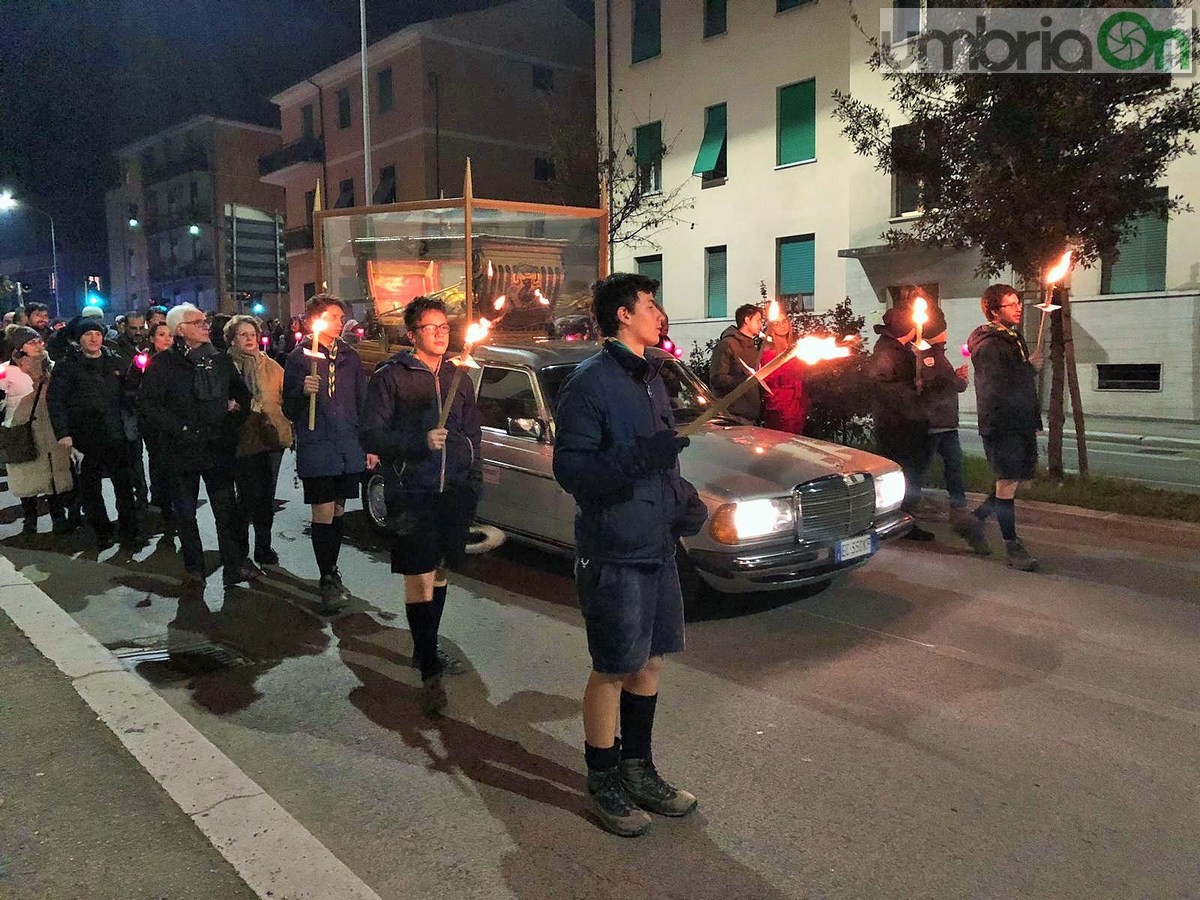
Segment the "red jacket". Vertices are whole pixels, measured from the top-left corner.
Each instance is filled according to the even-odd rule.
[[[794,434],[803,434],[809,403],[809,399],[804,389],[805,363],[794,357],[764,380],[771,393],[764,391],[764,423],[766,427]],[[786,348],[775,349],[773,345],[767,344],[762,351],[761,364],[765,365],[781,353],[786,352]]]

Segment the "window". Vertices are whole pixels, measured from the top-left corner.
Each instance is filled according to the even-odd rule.
[[[664,297],[662,284],[663,280],[663,263],[661,254],[635,258],[638,274],[651,278],[659,282],[659,288],[655,295],[660,307],[664,302]]]
[[[726,176],[727,114],[726,104],[722,103],[705,109],[705,129],[702,142],[693,171],[693,175],[700,175],[705,183],[714,182],[722,185]]]
[[[661,51],[661,17],[660,0],[633,0],[632,62],[635,63],[659,56]]]
[[[127,249],[127,277],[132,280],[136,277],[136,257],[134,249]]]
[[[553,161],[549,159],[540,157],[533,160],[533,176],[535,181],[544,182],[552,182],[556,180],[555,166]]]
[[[726,0],[704,0],[704,29],[703,36],[706,38],[726,33],[727,28],[726,15]]]
[[[349,178],[341,181],[339,185],[339,193],[333,208],[349,208],[355,206],[354,183],[353,178]]]
[[[1167,188],[1159,188],[1154,190],[1154,198],[1164,204],[1162,215],[1152,213],[1138,218],[1133,224],[1133,229],[1119,242],[1117,259],[1112,262],[1101,262],[1101,294],[1161,291],[1166,290],[1167,222],[1165,211]]]
[[[1097,391],[1130,391],[1157,392],[1162,390],[1161,377],[1162,364],[1158,363],[1143,363],[1141,364],[1100,364],[1096,365],[1097,375]]]
[[[909,283],[887,286],[887,301],[891,307],[910,307],[913,296],[919,293],[935,306],[940,306],[940,282],[915,284]]]
[[[394,164],[380,168],[379,181],[372,199],[373,203],[378,204],[395,203],[397,198],[396,183],[396,168]]]
[[[313,224],[315,201],[315,190],[305,192],[305,205],[306,225],[311,232]]]
[[[385,113],[393,110],[393,78],[392,69],[388,67],[377,71],[377,113]]]
[[[303,290],[304,300],[306,301],[316,294],[316,286],[315,282],[309,282],[303,284]]]
[[[893,0],[891,44],[918,37],[922,29],[922,0]]]
[[[807,310],[814,310],[815,278],[815,236],[810,234],[780,238],[777,242],[776,264],[777,268],[777,282],[780,300],[793,303],[796,308]]]
[[[918,175],[926,160],[939,156],[937,135],[930,126],[921,127],[911,124],[892,129],[891,142],[892,166],[892,217],[898,217],[915,214],[937,204],[937,192],[933,183]]]
[[[350,127],[352,123],[351,116],[351,102],[350,89],[347,87],[338,90],[336,95],[337,99],[338,119],[338,125],[339,129],[346,129]]]
[[[532,67],[532,85],[535,90],[550,92],[554,91],[554,70],[550,67],[534,64]]]
[[[510,419],[535,419],[539,417],[539,411],[530,375],[523,371],[488,366],[483,369],[479,385],[478,402],[483,427],[494,429],[507,433]]]
[[[723,318],[727,316],[727,254],[725,246],[705,248],[705,282],[706,316],[710,318]]]
[[[776,12],[783,12],[804,5],[812,0],[776,0]]]
[[[307,104],[301,109],[302,119],[302,136],[306,139],[312,139],[315,133],[314,126],[314,108],[312,104]]]
[[[199,195],[199,185],[195,180],[191,180],[189,187],[189,195],[190,203],[194,206],[197,204]]]
[[[652,122],[634,129],[634,153],[639,172],[639,188],[645,193],[657,193],[662,191],[662,160],[664,149],[662,143],[662,131],[661,122]]]
[[[777,107],[777,165],[781,166],[815,159],[815,102],[816,98],[815,79],[805,81],[782,87],[778,90]]]

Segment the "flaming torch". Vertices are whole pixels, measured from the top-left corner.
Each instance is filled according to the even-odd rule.
[[[311,325],[312,335],[312,350],[305,349],[304,354],[311,358],[311,369],[310,373],[313,377],[318,375],[318,362],[323,356],[319,351],[319,334],[326,329],[326,322],[318,317],[313,320]],[[317,397],[315,391],[310,397],[308,417],[308,429],[311,431],[315,430],[315,421]]]
[[[463,372],[465,368],[479,368],[479,364],[471,357],[470,353],[474,346],[487,338],[491,325],[488,319],[481,319],[480,321],[469,326],[466,333],[462,353],[450,360],[456,368],[451,382],[447,401],[443,405],[436,426],[439,430],[445,428]]]
[[[912,300],[912,318],[916,329],[916,333],[914,345],[917,351],[922,352],[931,347],[923,338],[923,328],[929,319],[928,310],[928,302],[922,294],[917,294]]]
[[[1073,251],[1068,248],[1057,263],[1048,270],[1044,276],[1045,299],[1043,303],[1037,304],[1035,308],[1042,312],[1036,345],[1036,352],[1041,352],[1044,328],[1047,316],[1050,312],[1062,308],[1052,302],[1054,286],[1065,277],[1071,268]]]

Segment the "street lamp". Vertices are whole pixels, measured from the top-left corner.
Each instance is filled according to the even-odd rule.
[[[21,206],[46,216],[50,223],[51,235],[54,297],[55,317],[60,317],[59,298],[59,275],[57,263],[57,254],[54,219],[50,214],[41,209],[26,203],[22,203],[14,198],[10,190],[0,191],[0,212],[8,212]]]

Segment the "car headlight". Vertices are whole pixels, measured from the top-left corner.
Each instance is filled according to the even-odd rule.
[[[874,477],[875,499],[876,514],[892,511],[900,506],[904,500],[906,489],[906,481],[902,471],[892,471]]]
[[[757,499],[725,504],[718,508],[710,518],[709,530],[715,541],[730,545],[780,535],[791,535],[794,531],[795,516],[792,497],[768,499]]]

